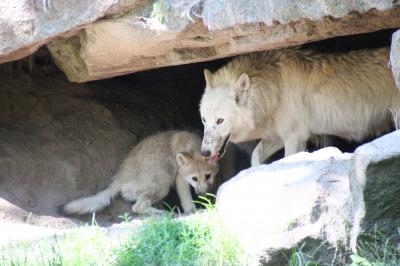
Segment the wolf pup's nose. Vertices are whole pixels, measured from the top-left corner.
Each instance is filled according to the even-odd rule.
[[[201,155],[204,157],[210,157],[211,153],[211,151],[209,150],[201,150]]]

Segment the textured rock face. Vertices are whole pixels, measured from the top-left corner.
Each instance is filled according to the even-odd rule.
[[[327,1],[322,5],[308,1],[298,1],[295,5],[286,0],[282,8],[280,0],[267,5],[265,1],[236,2],[239,1],[224,1],[197,1],[161,1],[152,8],[147,7],[130,13],[120,18],[104,20],[91,24],[74,37],[54,39],[48,46],[59,65],[67,75],[70,80],[78,82],[115,76],[137,71],[159,67],[204,61],[244,53],[304,43],[336,36],[375,31],[381,29],[400,26],[400,7],[390,1],[373,2],[361,1],[352,4],[335,1]],[[350,11],[367,12],[360,15]]]
[[[331,246],[347,244],[347,225],[351,220],[351,198],[348,180],[348,174],[351,154],[343,154],[335,148],[326,148],[313,153],[300,153],[271,164],[262,166],[244,171],[226,183],[219,189],[217,197],[217,207],[222,218],[233,232],[237,234],[247,251],[253,255],[266,256],[267,261],[276,261],[275,255],[282,255],[279,251],[289,249],[304,241],[310,243],[314,241],[314,249],[326,240]],[[281,261],[276,264],[283,265]]]
[[[150,134],[170,129],[188,129],[198,132],[201,124],[198,114],[198,103],[202,92],[203,82],[201,75],[203,69],[196,66],[189,68],[176,68],[174,72],[160,70],[156,71],[158,79],[154,79],[151,73],[142,73],[122,78],[81,84],[71,84],[61,72],[43,73],[38,65],[31,74],[17,72],[17,63],[9,63],[0,66],[0,221],[20,222],[53,227],[62,227],[71,226],[71,219],[57,217],[57,206],[75,198],[89,195],[106,187],[128,151],[137,141]],[[121,199],[116,199],[111,207],[96,215],[97,220],[101,225],[121,221],[117,216],[130,211],[131,204]],[[78,218],[90,223],[91,215]],[[167,201],[173,205],[177,202],[172,195]],[[230,167],[220,167],[229,170]],[[236,173],[229,173],[230,177]],[[190,87],[185,86],[190,83]]]
[[[135,3],[141,1],[131,0],[72,0],[68,1],[58,0],[38,0],[34,1],[26,0],[2,0],[0,3],[0,63],[15,60],[21,58],[34,52],[42,45],[48,42],[48,40],[56,36],[78,28],[86,24],[91,23],[107,15],[111,15],[133,7]]]
[[[300,20],[306,18],[312,20],[319,20],[327,16],[331,16],[335,18],[341,18],[346,16],[351,12],[355,12],[364,13],[371,9],[386,10],[393,7],[393,1],[389,0],[375,1],[364,0],[348,1],[334,0],[322,1],[318,0],[298,1],[289,0],[271,1],[252,1],[230,0],[217,0],[213,1],[206,1],[204,5],[203,17],[206,25],[211,29],[218,29],[230,27],[243,23],[253,23],[262,22],[269,26],[276,22],[283,24]]]
[[[38,1],[18,0],[5,0],[0,3],[0,63],[20,58],[33,52],[40,46],[54,40],[48,45],[58,64],[65,72],[70,80],[80,82],[110,77],[147,69],[209,60],[249,52],[293,45],[337,36],[376,31],[381,29],[400,27],[400,2],[387,0],[377,1],[358,0],[354,1],[341,1],[335,0],[319,1],[315,0],[255,1],[221,0],[212,1],[194,0],[182,0],[178,1],[164,0],[153,1],[143,0],[128,0],[82,1],[42,0]],[[63,38],[52,40],[63,33]]]
[[[400,201],[398,196],[400,192],[400,131],[396,131],[358,148],[354,154],[343,154],[335,148],[326,148],[313,153],[299,153],[271,164],[262,166],[244,171],[223,185],[219,190],[217,196],[217,208],[224,222],[237,235],[248,252],[259,257],[265,257],[268,265],[283,265],[287,263],[283,254],[290,256],[292,248],[305,245],[304,253],[313,254],[317,250],[315,258],[323,265],[330,265],[335,256],[336,247],[349,247],[355,252],[357,248],[357,242],[361,233],[370,233],[377,224],[380,231],[390,234],[396,233],[400,222]]]
[[[393,35],[391,47],[390,59],[390,63],[395,80],[398,88],[400,89],[400,30],[396,31]]]
[[[397,230],[397,228],[400,223],[400,200],[398,196],[400,192],[400,131],[396,131],[373,141],[358,148],[355,152],[352,159],[350,175],[350,186],[352,193],[354,218],[351,236],[351,247],[355,250],[357,242],[357,236],[362,232],[372,230],[376,224],[380,230],[392,233]]]

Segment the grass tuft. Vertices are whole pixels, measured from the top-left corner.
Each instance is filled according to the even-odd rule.
[[[93,226],[88,226],[72,232],[62,237],[56,237],[38,242],[28,243],[20,242],[11,244],[7,246],[0,248],[0,265],[21,266],[30,266],[75,265],[110,265],[111,261],[107,258],[111,258],[112,244],[107,238],[104,229]]]
[[[376,228],[375,228],[373,232],[369,234],[365,234],[360,237],[357,246],[357,254],[353,254],[351,257],[352,262],[352,266],[395,266],[400,265],[400,233],[398,228],[398,234],[394,236],[389,236],[383,233]]]
[[[116,250],[116,256],[118,259],[117,265],[215,265],[241,265],[244,257],[244,253],[238,242],[221,224],[214,209],[206,211],[208,212],[185,219],[173,219],[171,215],[166,215],[157,219],[153,219],[139,229],[137,233],[120,248]]]

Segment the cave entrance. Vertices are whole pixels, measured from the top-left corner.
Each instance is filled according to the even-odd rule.
[[[91,222],[91,215],[70,218],[62,217],[57,214],[57,206],[75,198],[92,194],[107,186],[122,160],[131,147],[144,137],[154,133],[170,129],[186,129],[201,133],[202,126],[198,112],[198,105],[204,87],[203,68],[214,70],[223,65],[229,59],[151,70],[114,78],[78,84],[69,82],[64,75],[54,64],[45,48],[43,48],[28,58],[0,66],[0,220],[58,227],[68,227],[83,222]],[[303,45],[307,48],[317,49],[322,52],[332,52],[379,47],[389,45],[393,29],[374,33],[337,38]],[[101,226],[121,221],[120,215],[130,211],[131,204],[118,199],[111,206],[97,215],[96,220]],[[246,153],[236,149],[234,164],[238,170],[248,167],[249,163]],[[333,143],[344,151],[352,151],[357,144],[335,139]],[[281,154],[277,153],[274,158],[279,158]],[[316,147],[309,146],[310,151]]]

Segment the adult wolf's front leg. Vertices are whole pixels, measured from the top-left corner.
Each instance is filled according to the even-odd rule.
[[[281,139],[277,137],[275,138],[264,139],[259,142],[253,151],[251,159],[251,165],[252,167],[260,165],[272,155],[276,152],[284,147],[284,145]]]
[[[284,140],[285,156],[286,157],[287,157],[296,153],[307,150],[306,149],[306,145],[307,139],[298,137],[299,136],[292,136]]]
[[[183,209],[185,213],[188,212],[194,211],[196,208],[191,195],[190,186],[181,176],[177,176],[176,181],[176,189]]]

